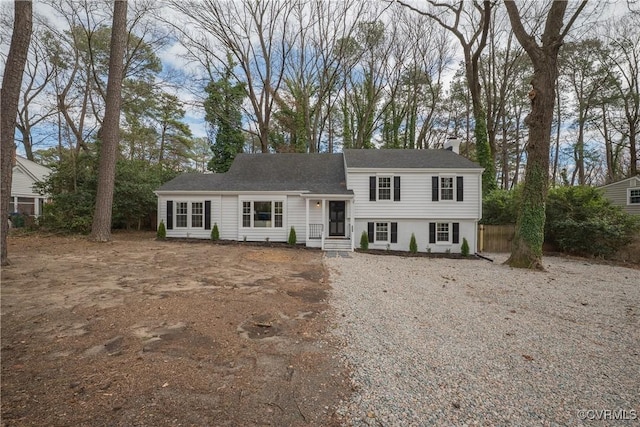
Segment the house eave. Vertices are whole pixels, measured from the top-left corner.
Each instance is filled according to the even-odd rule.
[[[349,167],[346,172],[361,173],[376,173],[380,174],[396,172],[399,173],[448,173],[452,174],[459,173],[467,173],[482,174],[485,168],[412,168],[365,168]]]
[[[619,184],[627,182],[629,181],[636,180],[639,185],[640,183],[640,177],[636,176],[632,177],[630,177],[625,179],[614,182],[598,187],[596,188],[601,188],[601,189],[616,185],[621,185]]]
[[[254,195],[258,194],[263,195],[301,195],[305,192],[292,190],[286,191],[261,191],[257,190],[253,191],[235,191],[213,190],[157,190],[153,192],[157,196],[168,195],[166,196],[177,195],[185,195],[194,196],[201,195],[205,196],[220,195]]]

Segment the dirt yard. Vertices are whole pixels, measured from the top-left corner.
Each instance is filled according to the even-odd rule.
[[[112,243],[99,244],[77,237],[10,236],[8,249],[12,265],[1,270],[1,312],[2,426],[160,426],[339,425],[333,409],[349,392],[349,382],[339,360],[336,344],[328,341],[331,315],[326,299],[329,286],[320,251],[242,245],[215,245],[208,242],[156,241],[154,233],[116,234]]]

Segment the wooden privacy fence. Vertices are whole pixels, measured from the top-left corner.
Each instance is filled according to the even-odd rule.
[[[513,238],[515,233],[515,225],[484,225],[480,224],[478,228],[478,246],[479,252],[510,252]]]

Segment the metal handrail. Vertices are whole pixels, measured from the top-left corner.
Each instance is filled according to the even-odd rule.
[[[309,224],[309,239],[321,239],[323,235],[323,232],[324,224]]]

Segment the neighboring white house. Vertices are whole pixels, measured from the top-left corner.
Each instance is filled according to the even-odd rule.
[[[622,207],[627,213],[635,215],[640,215],[640,176],[635,176],[600,187],[603,191],[604,196],[611,201],[612,204]]]
[[[471,254],[477,250],[477,227],[482,215],[482,167],[450,150],[346,150],[340,154],[238,154],[229,171],[223,174],[184,174],[165,184],[156,191],[158,198],[158,223],[164,221],[168,237],[209,238],[213,225],[217,224],[221,239],[256,241],[287,241],[291,226],[295,228],[299,243],[328,250],[351,250],[359,245],[362,232],[367,235],[371,249],[407,250],[413,232],[421,252],[459,252],[464,237],[468,241]]]
[[[52,171],[48,168],[20,156],[16,156],[13,168],[12,185],[9,213],[14,213],[24,214],[32,216],[38,216],[42,214],[44,202],[48,199],[46,195],[42,195],[36,192],[33,187],[36,182],[43,181]]]

